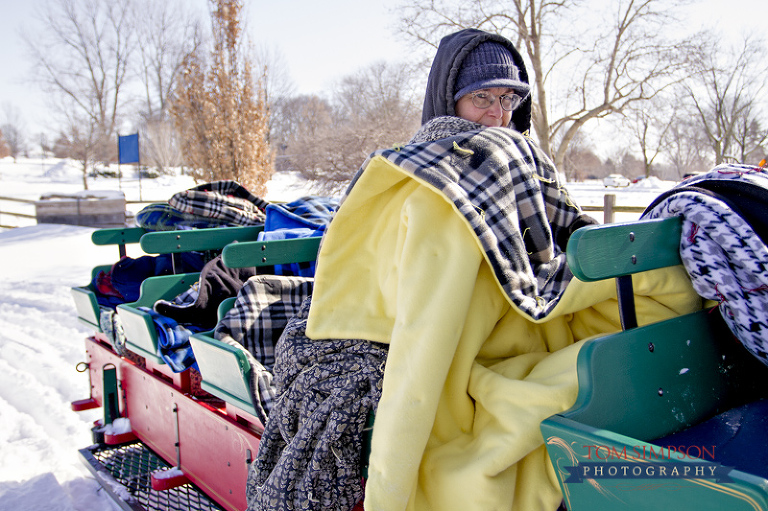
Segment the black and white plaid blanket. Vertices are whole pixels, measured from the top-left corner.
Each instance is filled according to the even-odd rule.
[[[469,222],[480,242],[502,288],[520,309],[535,319],[543,318],[554,308],[572,276],[566,264],[565,245],[571,232],[582,223],[582,211],[571,199],[551,161],[535,144],[516,131],[505,128],[488,128],[454,117],[439,117],[426,124],[408,146],[377,151],[371,157],[380,155],[437,189],[450,200]],[[366,162],[350,186],[354,185],[366,166]]]
[[[265,209],[269,202],[259,198],[235,181],[214,181],[174,194],[169,200],[170,206],[183,213],[214,219],[228,224],[243,226],[259,224],[263,223],[265,219]]]
[[[312,278],[269,275],[258,275],[248,279],[238,294],[233,306],[217,325],[214,331],[214,338],[231,345],[243,347],[251,356],[249,360],[253,369],[252,374],[251,389],[255,397],[254,402],[259,419],[265,424],[277,395],[272,374],[275,358],[275,347],[290,318],[296,314],[304,300],[312,294],[313,282]]]

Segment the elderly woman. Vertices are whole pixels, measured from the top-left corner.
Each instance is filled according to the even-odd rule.
[[[576,360],[580,339],[620,328],[613,285],[572,282],[563,251],[570,233],[589,222],[570,198],[550,160],[526,134],[530,125],[530,89],[523,61],[510,40],[477,30],[463,30],[442,39],[428,81],[421,128],[408,145],[374,152],[358,172],[324,238],[318,259],[314,295],[279,340],[276,370],[282,406],[272,411],[248,488],[253,509],[287,509],[286,499],[297,509],[349,509],[361,495],[357,465],[361,433],[370,407],[375,412],[364,504],[370,510],[556,510],[562,498],[539,428],[542,419],[571,407],[577,395]],[[660,296],[637,298],[645,321],[689,311],[699,304],[684,273],[670,273],[664,290],[636,279],[636,293]]]

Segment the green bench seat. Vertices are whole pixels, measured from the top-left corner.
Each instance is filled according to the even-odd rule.
[[[717,309],[701,311],[637,328],[631,290],[633,273],[680,264],[678,245],[681,231],[679,218],[585,227],[573,234],[567,248],[568,263],[577,278],[587,281],[616,278],[624,331],[585,342],[579,354],[577,365],[579,388],[577,400],[572,409],[544,420],[540,427],[569,511],[604,510],[714,509],[743,510],[768,509],[768,480],[743,471],[718,468],[717,453],[709,456],[717,439],[701,440],[705,445],[685,446],[673,444],[681,452],[671,451],[665,439],[660,446],[655,440],[682,432],[721,413],[768,396],[765,383],[768,369],[747,352],[728,330]],[[708,471],[715,467],[719,477],[702,477],[702,460],[690,458],[700,454]],[[675,467],[680,477],[671,477]],[[768,444],[763,438],[761,450]]]
[[[141,227],[100,229],[93,232],[91,238],[93,244],[98,246],[117,245],[120,259],[126,255],[126,244],[138,244],[146,254],[173,254],[191,251],[219,250],[230,243],[241,241],[252,241],[257,239],[259,233],[263,230],[263,226],[247,226],[245,227],[215,228],[191,230],[167,231],[147,231]],[[79,322],[101,333],[99,322],[100,308],[92,282],[94,277],[101,271],[109,271],[112,265],[99,265],[92,270],[90,284],[71,288]]]
[[[146,307],[151,309],[157,300],[171,300],[190,288],[199,278],[199,272],[151,277],[144,280],[141,285],[140,297],[137,301],[118,305],[116,309],[124,330],[126,346],[129,350],[159,364],[164,364],[163,360],[158,354],[158,338],[156,326],[150,314],[145,311],[139,309],[139,307]]]
[[[202,388],[232,406],[255,416],[254,394],[251,388],[252,376],[252,368],[244,349],[239,349],[214,338],[211,331],[193,334],[190,339],[202,379]],[[320,242],[319,237],[263,241],[232,244],[224,248],[222,255],[225,265],[233,268],[242,267],[261,267],[293,263],[308,262],[316,260]],[[219,307],[219,319],[234,305],[235,298],[224,300]]]
[[[157,353],[158,341],[156,328],[152,317],[145,311],[139,310],[139,306],[151,309],[157,300],[171,300],[191,287],[199,278],[199,272],[149,277],[142,282],[138,301],[118,305],[116,309],[124,328],[126,347],[142,356],[160,364],[164,363]],[[173,254],[192,251],[220,250],[232,243],[255,241],[264,226],[248,226],[174,231],[160,231],[147,233],[141,237],[139,243],[143,251],[150,254]]]
[[[112,265],[106,264],[93,268],[88,285],[72,287],[71,290],[78,318],[81,323],[101,333],[99,318],[100,309],[92,281],[100,271],[109,271]],[[136,227],[134,228],[114,228],[100,229],[93,232],[91,236],[92,243],[97,246],[103,246],[116,245],[118,249],[120,258],[126,255],[126,245],[139,243],[142,236],[148,232],[142,228]]]

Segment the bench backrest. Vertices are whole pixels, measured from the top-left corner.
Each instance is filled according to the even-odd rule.
[[[586,282],[602,280],[680,264],[679,245],[682,227],[680,218],[672,218],[626,223],[595,225],[577,230],[568,241],[566,256],[569,268],[578,279]]]
[[[93,268],[91,274],[91,283],[84,286],[71,287],[71,292],[75,305],[79,321],[83,324],[98,331],[101,331],[100,320],[100,308],[92,282],[99,272],[106,272],[111,269],[111,265],[101,265]]]
[[[222,249],[232,243],[247,241],[254,241],[263,230],[263,226],[224,227],[186,230],[150,232],[141,237],[140,244],[143,251],[149,254],[176,253],[195,251],[217,250]]]
[[[311,262],[316,260],[321,240],[320,236],[279,240],[244,242],[227,245],[222,252],[223,263],[230,268],[253,267],[259,267],[293,263]]]
[[[254,404],[251,383],[252,368],[247,356],[242,350],[218,340],[209,335],[201,334],[194,334],[190,340],[202,379],[201,384],[202,389],[232,405],[247,412],[252,415],[258,417]]]
[[[246,227],[217,228],[171,231],[147,231],[141,227],[127,228],[108,228],[94,231],[91,236],[92,243],[97,246],[118,245],[120,258],[126,255],[126,245],[138,243],[146,254],[176,254],[181,252],[215,250],[220,249],[235,241],[252,241],[257,239],[259,233],[263,230],[263,226],[248,226]],[[93,285],[89,283],[88,285],[75,287],[71,289],[79,321],[88,326],[100,331],[99,319],[100,309]],[[91,282],[99,271],[109,271],[112,265],[103,265],[92,269]]]
[[[761,393],[753,375],[766,373],[766,368],[743,348],[726,327],[717,308],[686,315],[646,326],[630,328],[586,343],[578,357],[579,394],[575,406],[562,416],[642,440],[657,438],[685,428]],[[631,273],[680,264],[679,247],[681,231],[679,218],[587,227],[576,232],[567,246],[568,263],[577,278],[588,281],[609,278],[628,279],[631,292]]]
[[[111,269],[111,265],[100,265],[92,269],[90,283],[83,286],[72,287],[71,291],[77,312],[78,320],[83,324],[101,333],[100,320],[100,308],[92,282],[95,276],[102,271],[106,272]],[[108,228],[95,230],[91,236],[92,243],[97,246],[117,245],[120,259],[127,255],[126,244],[139,243],[141,238],[147,231],[140,227]]]
[[[152,308],[155,302],[159,300],[171,300],[190,288],[199,279],[199,273],[188,273],[184,274],[167,275],[147,278],[142,282],[140,296],[137,301],[118,305],[117,310],[123,326],[126,344],[128,348],[146,358],[162,364],[163,360],[158,354],[158,340],[157,329],[153,319],[147,312],[138,309],[141,307]]]
[[[213,332],[206,332],[192,335],[190,339],[202,378],[202,388],[230,404],[253,415],[257,415],[254,404],[254,394],[251,388],[252,382],[252,368],[244,351],[213,338]],[[320,241],[320,237],[238,243],[226,246],[222,255],[224,263],[231,267],[269,266],[283,264],[316,261]],[[220,304],[218,314],[221,319],[233,306],[236,298],[230,298]]]
[[[127,347],[145,357],[162,364],[162,360],[157,353],[158,339],[155,325],[150,315],[138,309],[140,307],[152,308],[157,300],[171,300],[188,289],[199,279],[199,273],[186,273],[165,276],[149,277],[142,282],[140,296],[135,302],[118,305],[117,309],[123,324]],[[141,237],[139,243],[144,252],[152,254],[174,254],[193,251],[219,250],[234,242],[256,240],[264,226],[240,227],[212,228],[188,230],[148,232]]]

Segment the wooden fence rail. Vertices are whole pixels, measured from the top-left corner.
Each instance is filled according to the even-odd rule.
[[[582,206],[582,210],[586,212],[603,212],[603,223],[614,223],[616,213],[634,213],[639,214],[643,212],[645,208],[636,206],[620,206],[616,205],[616,194],[606,194],[604,197],[604,204],[601,206]],[[33,214],[19,213],[0,209],[0,218],[4,215],[13,216],[20,218],[33,219],[38,218]],[[28,204],[33,206],[38,201],[0,196],[0,202],[7,201]],[[135,205],[156,203],[161,201],[126,201],[126,205]],[[11,229],[19,226],[17,225],[6,225],[0,224],[0,228]]]
[[[581,209],[585,212],[596,212],[603,211],[604,216],[603,223],[606,224],[615,222],[615,213],[629,213],[640,214],[644,212],[645,207],[639,206],[616,206],[616,194],[604,194],[604,206],[582,206]]]
[[[19,226],[18,223],[15,225],[6,225],[5,215],[19,218],[36,219],[36,215],[34,214],[21,213],[13,211],[7,211],[3,209],[0,209],[0,217],[4,220],[0,224],[0,228],[11,229]],[[36,201],[32,200],[22,199],[17,198],[0,196],[0,201],[12,202],[32,205],[33,207]]]
[[[23,199],[12,197],[0,196],[0,229],[12,229],[20,226],[20,222],[15,222],[7,217],[13,217],[17,219],[27,219],[32,220],[38,223],[50,221],[50,219],[39,219],[40,210],[36,205],[41,202],[37,200]],[[101,204],[106,204],[109,200],[94,201],[88,202],[83,199],[82,204],[87,205],[88,210],[84,210],[82,214],[92,213],[95,206],[100,208]],[[3,202],[10,203],[22,204],[21,208],[26,208],[27,206],[31,209],[31,213],[24,213],[19,211],[9,210],[10,204],[3,206]],[[163,201],[121,201],[126,205],[145,205]],[[48,206],[44,210],[50,209],[51,205],[56,206],[56,201],[51,201],[50,205],[42,201],[42,206]],[[55,195],[50,195],[49,198],[60,198]],[[97,214],[107,214],[102,211],[96,211]],[[69,221],[63,221],[60,223],[69,223]],[[68,196],[61,196],[61,198],[68,198]],[[80,225],[87,225],[84,223],[77,223]],[[127,221],[131,216],[126,216]]]

